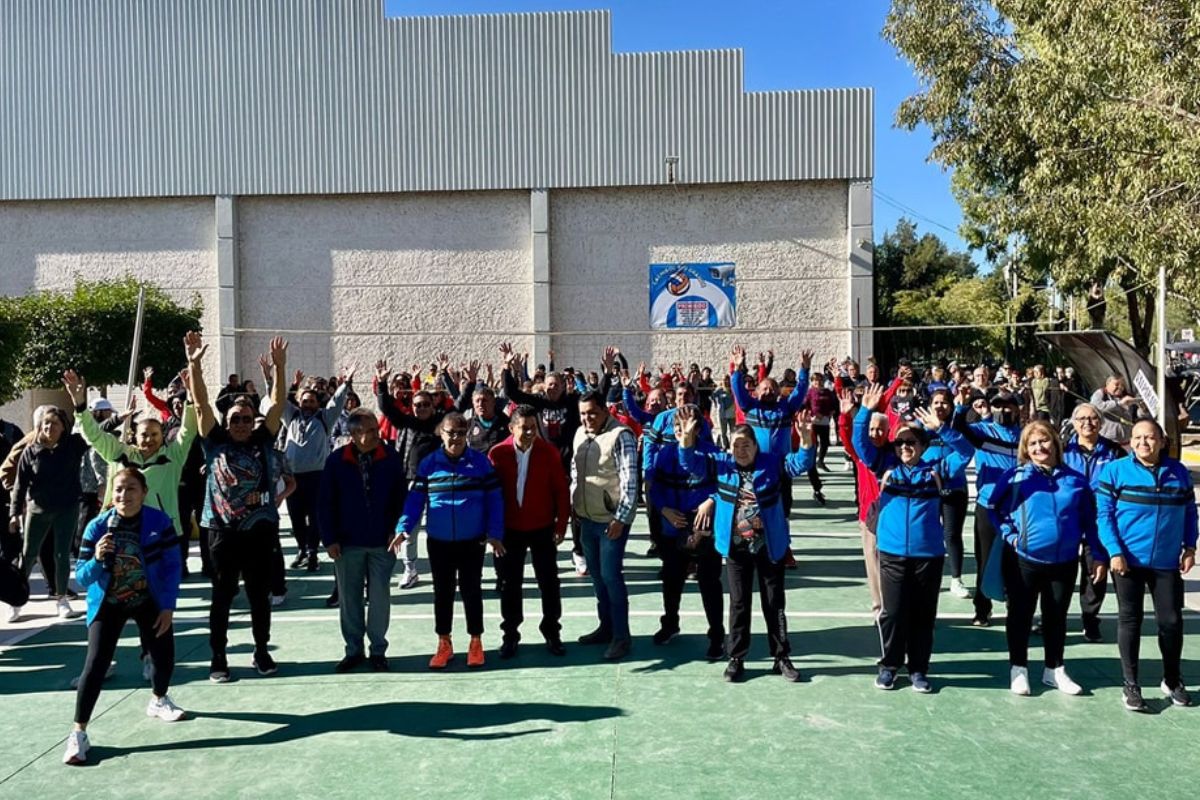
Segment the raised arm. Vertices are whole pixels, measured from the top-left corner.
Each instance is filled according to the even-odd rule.
[[[286,358],[288,343],[283,337],[277,336],[270,341],[270,355],[273,368],[273,382],[271,394],[271,404],[266,412],[264,424],[269,433],[273,435],[277,434],[281,425],[284,408],[287,402],[285,380]]]
[[[376,402],[381,414],[395,427],[399,429],[412,427],[416,418],[407,414],[397,407],[388,389],[391,374],[386,361],[382,359],[376,362]]]
[[[216,423],[215,413],[209,402],[206,382],[203,375],[202,358],[207,348],[199,332],[188,332],[184,339],[185,353],[188,363],[187,373],[188,389],[192,403],[195,408],[198,432],[202,436],[207,436]]]
[[[152,367],[146,367],[143,372],[144,378],[144,382],[142,388],[143,395],[147,403],[158,412],[163,421],[169,420],[170,414],[170,410],[167,404],[154,393],[152,379],[154,371]]]

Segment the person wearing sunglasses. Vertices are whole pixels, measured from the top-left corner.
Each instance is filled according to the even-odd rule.
[[[1124,682],[1123,699],[1125,709],[1142,713],[1148,709],[1141,695],[1138,665],[1145,597],[1150,592],[1157,626],[1163,677],[1160,688],[1175,706],[1188,706],[1191,702],[1181,674],[1184,586],[1182,576],[1193,568],[1198,535],[1197,513],[1193,483],[1187,466],[1163,453],[1167,437],[1154,419],[1138,419],[1131,432],[1131,454],[1107,464],[1100,472],[1097,499],[1099,537],[1109,561],[1119,608],[1118,641]]]
[[[876,447],[869,434],[871,419],[884,394],[880,387],[872,386],[864,392],[863,403],[854,420],[853,439],[854,449],[879,478],[880,494],[874,518],[878,552],[882,609],[877,618],[882,651],[875,688],[893,690],[900,667],[906,666],[913,690],[922,694],[933,691],[928,675],[932,651],[937,605],[946,550],[941,515],[942,493],[950,475],[963,467],[973,452],[961,434],[927,408],[916,413],[923,427],[903,426],[895,434],[890,451]],[[939,436],[944,452],[937,461],[923,459],[931,434]]]
[[[273,371],[269,404],[262,425],[256,426],[256,410],[247,397],[237,396],[229,406],[222,426],[208,402],[197,402],[196,408],[201,444],[205,459],[207,480],[201,524],[208,539],[213,572],[213,588],[209,617],[211,660],[208,678],[217,684],[231,680],[226,653],[230,610],[242,581],[250,608],[254,648],[252,667],[263,677],[278,671],[269,649],[271,613],[271,577],[279,559],[278,546],[279,517],[275,497],[276,472],[280,470],[274,445],[281,423],[287,388],[285,377],[287,341],[275,336],[270,343],[270,361]],[[189,334],[193,347],[203,353],[199,334]],[[201,363],[197,359],[190,368],[198,375]]]
[[[1067,615],[1072,595],[1081,541],[1087,541],[1092,552],[1098,549],[1095,496],[1085,476],[1063,463],[1061,440],[1049,421],[1035,420],[1025,427],[1018,443],[1018,466],[1000,477],[993,492],[992,524],[1005,542],[1001,564],[1007,607],[1005,629],[1010,661],[1010,689],[1016,695],[1029,695],[1028,650],[1034,614],[1041,602],[1044,654],[1043,684],[1069,695],[1080,695],[1083,689],[1069,676],[1063,663]],[[1108,577],[1102,561],[1091,577],[1101,583]]]
[[[1074,431],[1063,447],[1063,463],[1084,475],[1093,491],[1098,488],[1099,475],[1103,466],[1123,456],[1124,452],[1120,445],[1100,434],[1104,418],[1098,408],[1087,402],[1075,406],[1070,420]],[[1085,640],[1093,643],[1102,641],[1099,615],[1107,590],[1108,581],[1094,582],[1095,566],[1104,560],[1095,558],[1089,542],[1084,540],[1079,558],[1079,600],[1082,630]]]
[[[439,448],[440,441],[436,431],[446,413],[444,409],[438,407],[433,394],[425,390],[416,391],[412,396],[412,414],[405,412],[388,390],[391,372],[385,359],[375,363],[376,375],[376,401],[382,415],[395,431],[394,448],[400,455],[407,480],[411,482],[416,479],[421,463]],[[419,577],[415,538],[404,538],[398,554],[405,570],[398,581],[398,589],[410,589],[417,585]]]
[[[420,462],[389,549],[394,553],[404,549],[406,541],[414,539],[422,517],[426,516],[426,547],[434,589],[435,631],[438,637],[437,648],[429,663],[429,669],[444,670],[455,656],[451,639],[456,589],[461,595],[470,639],[466,663],[471,668],[484,667],[482,577],[485,549],[489,544],[494,555],[504,556],[504,503],[499,477],[486,455],[467,447],[468,422],[459,412],[452,412],[443,418],[437,429],[442,446]]]

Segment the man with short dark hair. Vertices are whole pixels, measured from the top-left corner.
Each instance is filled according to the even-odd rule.
[[[579,639],[581,644],[610,644],[603,656],[609,660],[619,660],[629,653],[631,643],[628,616],[629,612],[628,593],[623,573],[623,558],[636,508],[639,470],[636,439],[630,430],[620,425],[609,415],[602,392],[590,391],[579,397],[578,410],[582,425],[575,435],[571,472],[572,506],[581,528],[581,542],[597,601],[599,628]]]

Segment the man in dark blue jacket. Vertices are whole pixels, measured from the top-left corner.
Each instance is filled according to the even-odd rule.
[[[322,542],[335,565],[336,578],[341,592],[340,625],[345,644],[345,656],[336,666],[337,673],[348,672],[368,660],[363,646],[364,632],[369,641],[369,662],[373,671],[387,671],[389,667],[385,654],[388,644],[386,636],[390,621],[390,579],[396,558],[389,548],[405,500],[406,488],[404,464],[396,452],[384,446],[380,438],[378,421],[367,409],[355,409],[346,419],[352,443],[333,451],[324,462],[318,501],[318,526]],[[364,581],[370,608],[364,613]]]

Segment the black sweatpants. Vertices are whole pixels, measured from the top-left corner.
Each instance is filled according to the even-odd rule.
[[[152,669],[151,678],[154,695],[161,697],[167,694],[174,667],[175,656],[173,627],[161,636],[155,635],[154,626],[160,611],[151,599],[134,608],[121,604],[103,603],[88,630],[88,648],[85,663],[77,691],[74,721],[80,724],[88,723],[98,699],[105,676],[113,657],[124,626],[129,619],[133,619],[138,627],[141,641],[148,650]]]
[[[977,570],[976,579],[976,589],[973,596],[973,602],[976,619],[989,619],[991,615],[993,606],[992,601],[981,589],[988,559],[996,536],[997,535],[988,513],[988,509],[976,504],[974,510],[974,552]]]
[[[210,557],[213,563],[212,598],[209,616],[210,646],[214,658],[226,656],[230,609],[239,591],[239,579],[244,586],[251,614],[252,633],[256,652],[265,652],[270,639],[271,606],[270,601],[270,583],[278,537],[278,525],[265,520],[246,530],[216,528],[208,529]]]
[[[286,502],[294,536],[300,552],[314,554],[320,546],[319,533],[317,528],[316,507],[322,472],[318,471],[295,473],[296,486],[294,491],[287,497]]]
[[[179,530],[181,554],[184,566],[184,575],[188,574],[187,560],[189,555],[192,532],[193,514],[198,522],[201,513],[205,487],[203,483],[191,483],[183,480],[178,488],[177,499],[180,524],[183,530]],[[202,570],[206,573],[211,571],[207,543],[204,536],[200,536],[200,550]]]
[[[1052,669],[1062,666],[1066,635],[1066,621],[1074,586],[1076,561],[1053,564],[1042,564],[1022,558],[1013,548],[1005,546],[1002,565],[1007,602],[1005,629],[1011,666],[1028,667],[1028,650],[1033,618],[1040,600],[1045,668]]]
[[[770,654],[773,659],[790,654],[785,608],[784,569],[783,562],[771,562],[765,545],[754,555],[745,548],[732,545],[726,561],[727,577],[730,598],[729,627],[729,655],[731,659],[745,659],[750,647],[751,613],[754,579],[757,572],[760,606],[766,625]]]
[[[482,575],[486,543],[484,538],[459,541],[446,541],[427,537],[426,544],[434,590],[435,632],[440,636],[448,636],[452,633],[456,589],[461,595],[469,636],[480,636],[484,631],[482,589]],[[500,563],[507,561],[507,556]]]
[[[502,618],[501,626],[506,641],[521,641],[519,629],[524,620],[523,607],[523,590],[527,552],[531,558],[535,577],[541,599],[542,619],[539,628],[545,639],[557,641],[560,637],[562,609],[560,582],[557,569],[557,548],[552,525],[535,531],[521,531],[506,529],[504,543],[507,554],[496,562],[501,572],[502,588],[500,601]]]
[[[709,639],[718,643],[724,641],[725,631],[723,622],[724,602],[721,580],[722,558],[713,545],[712,536],[703,537],[695,550],[686,549],[687,535],[681,534],[674,537],[665,537],[660,548],[660,554],[663,560],[662,589],[664,612],[660,620],[663,629],[678,629],[680,625],[679,611],[689,563],[694,559],[697,567],[697,580],[708,626],[707,635]]]
[[[75,534],[72,543],[72,560],[76,559],[82,542],[83,534],[89,522],[100,513],[101,502],[98,493],[82,493],[79,500],[79,509]]]
[[[1144,613],[1145,593],[1150,590],[1158,632],[1158,643],[1163,662],[1163,680],[1170,686],[1174,686],[1181,680],[1181,658],[1183,642],[1182,608],[1184,587],[1183,580],[1177,569],[1157,570],[1140,567],[1131,567],[1125,576],[1113,575],[1119,610],[1118,643],[1124,682],[1131,685],[1138,685],[1138,675],[1141,629]]]
[[[882,654],[879,666],[896,671],[904,665],[910,674],[928,672],[932,652],[934,629],[944,561],[944,557],[924,558],[898,556],[879,551],[879,561],[882,608],[877,620],[880,636]]]
[[[966,490],[951,490],[943,496],[941,508],[945,545],[952,578],[961,578],[964,559],[964,547],[963,532],[968,504],[968,494]]]
[[[827,423],[825,424],[814,424],[812,428],[816,441],[817,451],[815,456],[814,465],[825,467],[825,461],[830,445],[830,431],[831,425]]]
[[[1107,580],[1099,583],[1093,583],[1092,576],[1096,562],[1093,558],[1090,547],[1084,542],[1079,559],[1080,570],[1079,581],[1079,600],[1082,622],[1085,629],[1098,623],[1098,616],[1107,593]]]

